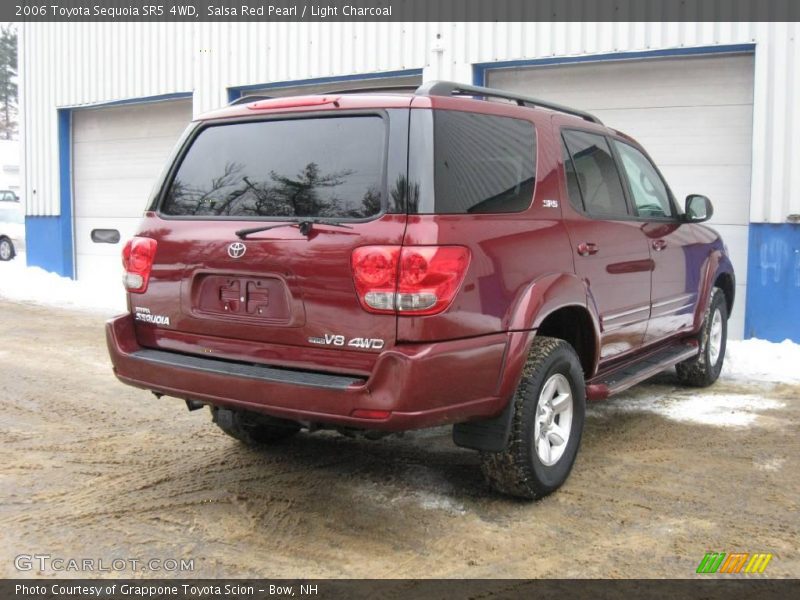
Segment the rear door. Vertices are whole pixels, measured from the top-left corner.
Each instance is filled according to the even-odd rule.
[[[405,203],[408,109],[383,110],[347,111],[218,122],[200,125],[170,176],[155,211],[147,215],[140,235],[156,239],[158,244],[149,287],[144,295],[131,294],[132,311],[137,314],[139,343],[180,351],[262,359],[274,364],[323,365],[322,353],[374,354],[395,344],[397,316],[366,313],[359,304],[351,270],[351,253],[359,246],[375,244],[401,244],[406,222]],[[369,367],[369,359],[356,358],[331,361],[337,368],[356,372]],[[240,237],[235,232],[260,227],[272,228]],[[327,220],[302,227],[301,221]]]
[[[567,188],[572,211],[565,211],[565,222],[572,244],[577,275],[586,282],[601,324],[601,361],[632,350],[642,345],[650,313],[650,293],[652,262],[648,246],[641,229],[642,224],[634,220],[626,200],[623,186],[608,139],[603,134],[580,130],[562,129],[562,146]]]

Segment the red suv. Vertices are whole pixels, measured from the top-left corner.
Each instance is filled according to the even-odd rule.
[[[586,400],[601,400],[674,365],[685,383],[702,387],[715,381],[721,369],[735,287],[732,266],[718,233],[698,223],[711,217],[713,207],[705,196],[689,195],[682,211],[652,160],[635,141],[584,112],[501,91],[434,81],[409,94],[331,94],[286,98],[254,99],[205,115],[189,127],[149,205],[137,236],[126,244],[123,257],[130,312],[107,323],[108,345],[117,378],[128,384],[185,400],[190,410],[208,405],[219,428],[245,443],[270,443],[305,429],[329,428],[371,436],[453,423],[455,444],[480,451],[484,474],[495,490],[534,499],[558,489],[571,470],[581,438]]]

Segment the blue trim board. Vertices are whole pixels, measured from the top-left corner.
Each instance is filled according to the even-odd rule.
[[[71,111],[67,109],[58,109],[59,178],[60,200],[60,216],[26,216],[25,222],[26,230],[26,254],[28,266],[36,266],[69,278],[75,278],[74,262],[72,208],[71,161]]]
[[[747,288],[747,302],[745,314],[745,337],[754,337],[779,342],[787,338],[800,343],[800,321],[797,317],[797,312],[800,307],[800,224],[782,224],[750,223],[749,230]]]
[[[473,84],[481,86],[486,85],[486,72],[490,70],[559,65],[583,63],[628,60],[684,56],[753,52],[756,44],[739,44],[737,45],[721,45],[698,47],[683,47],[645,51],[623,52],[589,55],[558,57],[477,63],[473,64]]]
[[[251,84],[243,86],[228,87],[228,101],[232,102],[248,92],[273,88],[278,88],[293,87],[305,85],[316,85],[340,82],[370,80],[397,77],[413,76],[417,75],[422,76],[422,69],[409,69],[405,70],[401,70],[371,73],[334,76],[258,84]]]

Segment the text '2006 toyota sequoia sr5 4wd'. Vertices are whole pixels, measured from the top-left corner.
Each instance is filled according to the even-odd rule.
[[[689,195],[682,211],[652,160],[635,141],[584,112],[500,91],[435,81],[409,94],[354,93],[251,99],[207,115],[190,125],[144,216],[138,235],[125,245],[123,259],[130,312],[107,323],[107,339],[115,373],[124,383],[185,400],[191,410],[208,404],[216,425],[244,443],[267,444],[306,429],[331,428],[370,436],[453,423],[454,443],[479,451],[485,477],[497,491],[534,499],[558,489],[572,468],[583,430],[586,400],[601,400],[674,365],[682,382],[703,387],[716,381],[722,365],[736,281],[727,251],[716,231],[698,223],[711,217],[713,207],[705,196]]]

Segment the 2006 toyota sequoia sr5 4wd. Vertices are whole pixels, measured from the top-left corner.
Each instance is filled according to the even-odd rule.
[[[138,235],[125,245],[123,257],[130,312],[107,323],[108,345],[117,378],[128,384],[185,400],[191,410],[208,404],[217,426],[245,443],[269,443],[306,429],[330,428],[370,436],[453,423],[455,444],[480,451],[484,474],[495,490],[534,499],[558,489],[571,471],[582,433],[586,400],[601,400],[674,365],[681,380],[696,387],[712,384],[721,371],[735,287],[732,265],[718,233],[698,223],[711,217],[713,207],[705,196],[689,195],[682,210],[649,155],[632,138],[605,126],[588,113],[500,91],[435,81],[409,94],[331,94],[250,100],[204,116],[189,127],[145,214]]]

